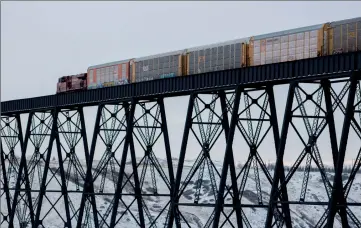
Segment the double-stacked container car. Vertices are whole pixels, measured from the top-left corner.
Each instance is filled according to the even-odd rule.
[[[61,93],[89,89],[96,89],[104,87],[113,86],[165,78],[182,76],[231,69],[290,61],[361,50],[361,17],[351,19],[326,23],[251,37],[171,52],[139,58],[136,58],[103,64],[89,67],[87,73],[69,76],[60,77],[57,87],[57,93]]]

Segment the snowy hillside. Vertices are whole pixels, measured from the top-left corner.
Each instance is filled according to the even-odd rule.
[[[155,196],[150,172],[148,170],[144,177],[144,184],[141,188],[144,195],[149,194],[143,197],[144,215],[146,226],[162,227],[166,219],[169,205],[169,190],[159,174],[155,176],[157,185],[157,195]],[[43,201],[43,206],[40,217],[43,218],[43,225],[47,228],[64,227],[64,222],[66,218],[66,212],[64,208],[64,201],[60,192],[47,193]],[[131,177],[130,182],[123,178],[124,191],[122,199],[119,203],[117,220],[119,220],[117,227],[130,227],[138,227],[135,218],[139,219],[137,203],[133,196],[127,196],[126,193],[134,193],[134,182]],[[325,211],[325,206],[312,206],[290,205],[293,222],[293,227],[313,227]],[[103,194],[95,196],[98,210],[98,219],[102,227],[108,227],[110,220],[111,212],[107,211],[113,204],[113,197],[105,193],[114,193],[115,186],[112,175],[108,168]],[[213,211],[213,207],[179,206],[183,217],[191,227],[204,227]],[[80,171],[78,176],[73,174],[69,176],[67,187],[69,194],[70,213],[73,227],[75,227],[81,200],[81,193],[84,183],[79,180],[79,186],[76,186],[76,178],[81,178]],[[305,201],[318,202],[328,201],[326,192],[320,174],[316,172],[311,172]],[[243,212],[252,227],[264,227],[267,209],[259,207],[244,207]],[[249,175],[242,196],[241,204],[252,205],[259,205],[254,175]],[[215,199],[211,181],[209,177],[209,172],[204,171],[203,179],[198,204],[214,203]],[[198,180],[198,170],[184,189],[179,203],[195,203]],[[296,172],[288,186],[288,195],[290,201],[299,201],[300,194],[303,177],[303,172]],[[53,161],[48,176],[48,190],[60,190],[61,180],[57,163]],[[359,201],[361,194],[361,179],[359,174],[353,184],[347,202],[354,202]],[[259,172],[261,184],[262,202],[267,205],[271,185],[263,172]],[[187,160],[184,165],[182,180],[184,181],[194,162]],[[219,175],[221,171],[221,164],[218,162],[214,171],[217,187],[219,183]],[[101,186],[101,173],[94,183],[95,192],[99,193]],[[350,207],[357,218],[361,219],[361,209]],[[169,177],[165,159],[159,161],[165,173]],[[5,198],[2,194],[1,212],[6,214]],[[131,166],[128,162],[126,169],[126,176],[131,176]],[[90,223],[93,219],[91,212],[90,217],[86,223],[86,227],[95,227]],[[230,219],[236,227],[235,213],[231,213]],[[33,181],[32,190],[40,189],[39,184]],[[225,198],[225,204],[232,204],[231,198],[229,196]],[[138,173],[139,179],[142,175],[142,166],[138,166]],[[15,186],[15,177],[10,180],[10,188]],[[32,193],[33,203],[37,201],[37,193]],[[130,210],[121,216],[126,209],[126,205],[131,205]],[[241,186],[242,174],[238,179],[238,185]],[[339,220],[335,223],[335,227],[341,227]],[[85,162],[81,162],[83,170],[86,170]],[[68,169],[68,164],[64,163],[64,170]],[[177,167],[176,160],[173,160],[173,166]],[[225,209],[227,216],[231,209]],[[328,173],[330,181],[333,173]],[[49,211],[51,204],[56,206]],[[224,220],[224,215],[219,223],[222,224]],[[253,174],[252,167],[248,173]],[[223,227],[232,227],[227,224]],[[97,167],[96,161],[93,167]],[[273,169],[270,173],[273,177]],[[349,177],[345,174],[344,179]],[[231,181],[227,180],[228,186]],[[241,171],[239,166],[237,172]]]

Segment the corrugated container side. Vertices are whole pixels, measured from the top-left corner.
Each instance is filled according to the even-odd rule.
[[[324,47],[323,46],[324,42],[325,24],[321,24],[319,25],[311,26],[295,29],[251,37],[250,41],[249,48],[249,62],[251,66],[269,64],[316,57],[322,55]]]
[[[243,43],[242,46],[242,58],[241,65],[242,63],[241,67],[245,67],[248,66],[248,43]]]
[[[135,68],[134,64],[135,66],[135,62],[133,59],[130,63],[131,78],[131,82],[134,83],[136,81],[135,78]]]
[[[329,34],[329,42],[328,49],[329,54],[334,54],[346,52],[351,52],[361,50],[361,17],[350,19],[339,21],[331,22],[328,34]]]
[[[89,89],[95,89],[104,87],[108,87],[125,84],[129,83],[129,64],[130,60],[123,60],[121,61],[112,62],[93,66],[88,68],[87,87]]]
[[[251,37],[249,42],[247,54],[249,61],[247,65],[248,66],[253,66],[254,64],[254,39],[255,38]]]
[[[189,74],[187,72],[188,68],[188,56],[185,54],[183,54],[182,57],[182,63],[181,61],[182,69],[182,76],[185,76]]]
[[[247,62],[246,49],[246,43],[249,39],[238,39],[225,42],[202,46],[188,49],[187,52],[187,58],[186,62],[187,66],[187,75],[209,72],[229,69],[233,69],[242,67],[246,66]]]
[[[174,77],[182,75],[182,57],[183,51],[177,51],[175,52],[170,52],[158,55],[148,56],[149,57],[136,58],[132,64],[133,82],[137,82],[146,81],[164,78]]]
[[[182,59],[183,61],[183,55],[179,55],[178,58],[178,67],[179,65],[178,70],[178,75],[176,76],[182,76],[183,74],[183,66],[182,61],[183,63]]]
[[[361,21],[358,21],[357,24],[356,37],[357,35],[357,49],[360,50],[361,50]]]

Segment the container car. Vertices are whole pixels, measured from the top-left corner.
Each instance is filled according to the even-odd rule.
[[[247,62],[247,45],[249,38],[245,38],[243,39],[238,39],[225,42],[207,45],[191,48],[186,50],[186,62],[183,63],[186,65],[187,72],[186,70],[187,75],[201,73],[223,70],[236,68],[245,67]]]
[[[81,74],[65,76],[59,78],[57,85],[57,93],[62,93],[75,91],[86,90],[87,86],[87,73],[81,73]]]
[[[138,58],[131,60],[132,82],[138,82],[164,78],[180,76],[184,75],[184,67],[183,60],[184,50],[180,50],[178,51],[169,52],[161,54]]]
[[[106,87],[126,84],[130,83],[130,58],[129,60],[125,60],[107,63],[98,65],[90,66],[87,71],[88,73],[87,83],[88,85],[88,89],[94,89]]]

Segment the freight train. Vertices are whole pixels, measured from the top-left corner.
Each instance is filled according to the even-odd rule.
[[[231,69],[290,61],[361,50],[361,17],[337,21],[261,35],[219,43],[171,52],[139,58],[135,58],[91,66],[88,68],[86,73],[61,77],[57,84],[57,93],[62,93],[83,90],[95,89],[126,84],[165,78],[184,76],[201,73]]]

